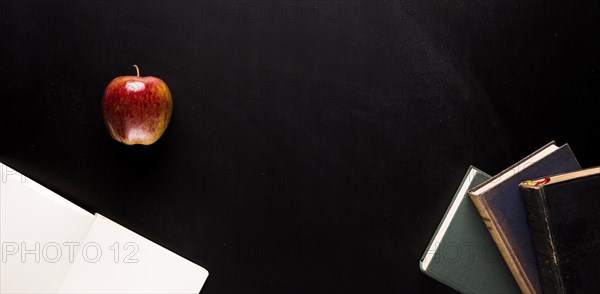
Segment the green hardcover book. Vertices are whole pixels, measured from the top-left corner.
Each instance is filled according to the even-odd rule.
[[[422,272],[462,293],[520,293],[518,286],[476,208],[468,196],[468,191],[491,177],[471,165],[467,172],[420,262],[420,267]]]

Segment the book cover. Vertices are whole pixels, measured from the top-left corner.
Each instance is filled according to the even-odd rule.
[[[530,155],[471,190],[469,194],[491,235],[498,247],[513,276],[523,293],[541,293],[541,289],[535,254],[533,248],[527,220],[527,215],[519,186],[521,182],[528,179],[580,169],[579,164],[568,144],[558,147],[554,142],[550,142]]]
[[[421,271],[433,278],[463,293],[519,293],[519,289],[499,251],[472,202],[468,198],[468,190],[490,178],[487,174],[471,166],[465,175],[435,233],[422,257],[420,264]]]
[[[596,291],[600,288],[600,209],[600,167],[527,181],[520,184],[522,195],[526,205],[533,244],[539,266],[541,285],[544,293],[586,293]]]

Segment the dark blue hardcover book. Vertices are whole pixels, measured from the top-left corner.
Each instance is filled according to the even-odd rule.
[[[533,153],[470,191],[470,196],[498,247],[514,278],[523,293],[542,293],[536,259],[529,230],[526,211],[519,187],[520,183],[527,180],[581,169],[579,164],[568,144],[558,147],[553,141]]]

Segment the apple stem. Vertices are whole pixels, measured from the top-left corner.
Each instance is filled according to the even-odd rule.
[[[138,66],[134,64],[133,67],[135,67],[137,76],[138,78],[140,76],[139,67]]]

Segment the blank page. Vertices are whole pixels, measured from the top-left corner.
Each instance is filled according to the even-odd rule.
[[[1,247],[0,276],[0,293],[51,293],[56,292],[74,258],[77,244],[82,242],[90,229],[94,220],[94,216],[86,211],[19,173],[0,163],[2,173],[0,181],[0,243]]]
[[[97,213],[95,220],[72,265],[59,290],[60,293],[198,293],[208,276],[208,272],[203,268],[102,216]]]

